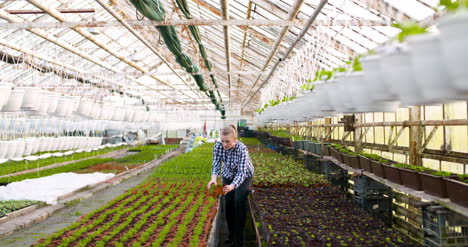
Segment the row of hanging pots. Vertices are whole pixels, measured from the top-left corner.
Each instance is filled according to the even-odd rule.
[[[289,123],[293,121],[308,121],[321,118],[334,116],[344,113],[388,112],[395,111],[397,107],[407,107],[417,105],[426,105],[447,103],[458,100],[468,100],[468,70],[464,68],[468,57],[468,37],[466,33],[466,26],[468,22],[468,13],[461,11],[439,19],[440,34],[423,34],[408,37],[406,43],[380,48],[378,55],[371,55],[361,59],[363,72],[339,73],[330,81],[317,83],[314,90],[303,95],[292,102],[282,103],[274,107],[267,108],[258,118],[261,122],[268,122],[274,120],[280,123]]]
[[[66,132],[82,132],[86,134],[92,131],[102,131],[109,130],[128,131],[142,129],[159,129],[159,125],[155,122],[142,122],[138,123],[130,122],[106,120],[72,120],[56,118],[35,118],[31,119],[27,118],[21,118],[19,119],[0,119],[0,135],[9,136],[33,136],[51,134],[60,134]]]
[[[78,149],[88,149],[97,147],[101,145],[102,141],[102,137],[43,137],[39,138],[32,138],[20,139],[9,141],[0,141],[0,159],[27,156],[33,154],[40,152],[56,151]]]
[[[4,112],[17,112],[21,110],[30,112],[34,115],[43,116],[47,115],[63,117],[70,117],[74,114],[84,117],[95,119],[134,122],[145,122],[155,120],[152,113],[145,110],[132,107],[116,107],[110,104],[104,104],[96,103],[88,99],[82,99],[78,96],[60,96],[50,94],[36,87],[15,87],[13,90],[13,84],[0,84],[0,109]]]

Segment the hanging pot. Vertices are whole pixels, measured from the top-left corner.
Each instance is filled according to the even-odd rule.
[[[349,96],[351,100],[353,107],[353,112],[358,113],[362,113],[373,112],[378,109],[373,108],[372,102],[368,96],[369,92],[364,81],[364,74],[361,72],[354,72],[351,74],[349,74],[347,82],[348,84],[346,88],[349,92]]]
[[[31,152],[31,154],[35,154],[35,153],[39,152],[40,144],[40,140],[41,139],[36,138],[32,139],[33,141],[33,148]]]
[[[392,46],[387,48],[381,59],[382,77],[387,86],[399,97],[401,106],[412,106],[424,103],[424,99],[421,93],[421,89],[415,81],[411,65],[407,64],[410,62],[410,54],[408,46],[403,44]]]
[[[41,99],[41,95],[42,93],[40,88],[36,87],[19,87],[17,88],[24,91],[24,95],[21,107],[24,110],[36,110],[39,108]]]
[[[25,139],[25,149],[23,154],[24,156],[28,156],[31,155],[34,148],[35,143],[34,139],[30,138],[32,139]]]
[[[88,116],[91,110],[92,104],[93,103],[86,99],[81,99],[78,106],[77,111],[77,113],[83,116]]]
[[[421,93],[423,97],[423,104],[434,104],[445,103],[456,100],[456,89],[449,82],[450,79],[444,63],[442,61],[439,36],[432,34],[422,34],[408,37],[408,45],[410,48],[411,62],[415,80],[418,85],[421,89]]]
[[[47,113],[53,113],[51,114],[55,113],[58,105],[58,101],[60,97],[56,95],[50,95],[50,101],[49,105],[47,109]]]
[[[24,94],[24,92],[25,91],[17,89],[19,90],[12,90],[9,98],[8,99],[7,103],[3,106],[2,111],[5,112],[15,112],[19,111],[23,100]]]
[[[0,141],[0,159],[2,159],[6,158],[8,151],[9,146],[9,142],[7,141]]]
[[[19,142],[13,141],[9,141],[7,145],[8,145],[8,147],[5,158],[9,158],[8,159],[15,157],[17,147],[18,143]]]
[[[17,144],[16,149],[14,156],[15,157],[22,157],[25,151],[26,147],[26,142],[22,139],[18,140],[16,140]]]
[[[35,113],[36,115],[43,116],[47,114],[47,111],[51,102],[52,97],[49,95],[42,95],[40,104]]]
[[[128,121],[128,122],[132,121],[133,117],[135,113],[135,110],[134,109],[129,107],[128,109],[127,107],[125,114],[124,121]]]
[[[7,103],[11,93],[13,85],[14,84],[0,84],[0,109]]]
[[[61,96],[58,100],[58,104],[55,112],[58,116],[65,117],[69,116],[71,113],[70,108],[72,107],[71,104],[70,99],[66,96]]]
[[[466,61],[468,61],[468,33],[466,30],[468,23],[468,11],[464,10],[458,10],[455,14],[447,15],[441,18],[440,19],[438,27],[441,33],[440,36],[441,41],[442,63],[448,65],[446,67],[449,73],[449,75],[454,86],[458,91],[457,99],[466,100],[468,99],[468,71],[466,68]]]
[[[371,100],[374,112],[394,112],[399,105],[399,103],[397,95],[391,94],[390,91],[382,81],[383,81],[381,70],[380,55],[371,55],[361,59],[361,63],[363,68],[364,78],[364,82],[368,91],[368,96]]]
[[[124,119],[125,115],[125,109],[121,107],[116,107],[118,108],[114,108],[113,113],[111,119],[115,121],[122,121]]]

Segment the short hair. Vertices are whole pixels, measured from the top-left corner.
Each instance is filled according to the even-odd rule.
[[[225,136],[229,135],[233,135],[236,139],[237,137],[237,129],[235,125],[231,124],[225,127],[221,130],[221,135]]]

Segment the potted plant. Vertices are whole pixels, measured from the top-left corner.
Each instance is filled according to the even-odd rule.
[[[441,5],[445,6],[449,13],[439,19],[437,27],[440,29],[440,34],[442,59],[441,64],[448,64],[447,69],[451,80],[449,80],[463,97],[463,93],[466,101],[466,94],[468,91],[468,83],[466,83],[466,78],[468,78],[468,71],[464,65],[468,59],[467,45],[468,41],[468,33],[465,31],[468,23],[468,1],[441,1]]]
[[[464,175],[460,175],[453,177],[449,178],[445,178],[447,193],[451,201],[464,207],[468,207],[468,198],[466,192],[468,188],[468,175],[466,174]]]
[[[3,112],[15,112],[19,111],[23,100],[24,94],[25,93],[23,90],[15,89],[16,90],[12,90],[9,97],[7,102],[5,104],[2,109]]]
[[[426,172],[421,172],[420,175],[424,191],[429,194],[444,198],[448,197],[447,192],[446,184],[444,178],[445,177],[449,177],[453,174],[452,173],[443,171],[430,171]]]
[[[332,147],[330,150],[331,152],[331,156],[332,156],[339,161],[339,162],[344,163],[344,161],[340,151],[339,150],[345,147],[341,146],[343,145],[337,144],[331,144],[331,148]]]
[[[10,96],[12,90],[13,84],[12,84],[6,83],[8,84],[0,84],[0,109],[7,103]]]
[[[372,168],[370,158],[368,156],[373,154],[364,153],[364,152],[359,155],[359,160],[361,168],[368,172],[371,172],[372,174]]]
[[[429,34],[415,35],[407,38],[410,51],[410,56],[411,66],[414,76],[415,81],[421,89],[421,93],[423,98],[421,104],[429,104],[450,102],[456,99],[456,89],[447,82],[450,80],[446,68],[446,64],[441,62],[440,37],[437,34]]]
[[[363,157],[362,169],[373,173],[378,176],[382,178],[385,178],[385,174],[384,169],[382,165],[382,163],[387,163],[387,160],[383,159],[378,155],[375,154],[361,153],[361,155],[368,159],[366,161]]]
[[[419,172],[426,171],[430,171],[430,169],[425,167],[419,166],[410,165],[406,164],[398,163],[393,166],[400,168],[400,174],[402,182],[402,184],[406,186],[415,190],[423,190],[422,184],[421,177]]]
[[[355,153],[347,149],[343,149],[345,148],[339,150],[342,154],[343,160],[345,164],[352,167],[353,168],[357,169],[361,169],[361,168],[358,155]]]

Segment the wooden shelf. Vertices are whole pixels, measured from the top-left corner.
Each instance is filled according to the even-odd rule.
[[[384,179],[362,169],[355,169],[339,162],[338,160],[331,156],[324,156],[323,159],[328,160],[332,162],[343,169],[350,171],[359,175],[364,175],[369,177],[373,179],[394,189],[428,201],[432,201],[437,203],[451,210],[468,217],[468,208],[459,205],[452,202],[447,198],[442,198],[427,194],[422,191],[418,191],[399,184],[396,184],[386,179]]]

